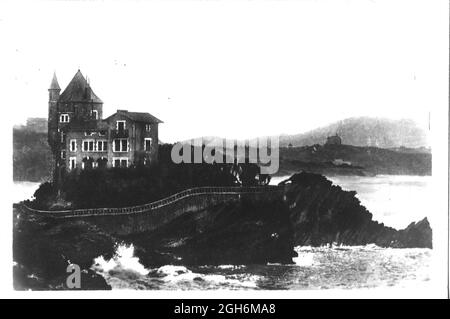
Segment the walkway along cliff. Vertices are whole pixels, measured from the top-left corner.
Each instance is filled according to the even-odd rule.
[[[203,187],[191,188],[163,199],[148,204],[136,206],[120,208],[105,208],[50,211],[36,210],[24,205],[25,211],[46,217],[58,219],[84,219],[105,229],[110,233],[116,235],[129,235],[142,232],[156,230],[178,217],[186,213],[194,213],[217,205],[244,200],[252,202],[270,202],[282,199],[284,186],[262,186],[258,187]]]
[[[130,207],[118,208],[105,208],[51,211],[36,210],[23,205],[25,211],[45,217],[60,219],[81,219],[100,227],[113,235],[130,235],[157,230],[184,214],[191,214],[220,205],[245,201],[251,204],[281,201],[288,207],[290,220],[294,227],[295,245],[311,245],[315,246],[333,243],[351,245],[357,245],[373,243],[385,247],[432,247],[432,233],[426,218],[418,223],[411,223],[407,229],[398,231],[381,223],[372,220],[372,215],[360,202],[356,197],[356,192],[346,191],[320,175],[303,172],[295,175],[276,186],[236,187],[200,187],[189,189],[160,200],[148,204]]]
[[[385,247],[417,247],[432,248],[432,231],[426,218],[418,223],[411,223],[405,230],[397,230],[372,220],[372,214],[357,200],[355,192],[345,191],[322,176],[303,172],[295,175],[278,186],[250,187],[209,187],[193,188],[152,203],[135,207],[60,211],[37,211],[22,205],[15,205],[14,234],[14,258],[24,279],[30,273],[51,277],[52,284],[57,286],[60,279],[65,277],[65,268],[70,260],[87,270],[85,282],[96,282],[98,278],[89,271],[94,258],[102,255],[106,258],[111,257],[118,243],[134,244],[135,254],[146,267],[158,266],[168,264],[245,264],[275,262],[290,263],[295,254],[294,247],[300,245],[316,246],[329,244],[362,245],[373,243]],[[55,278],[55,269],[61,269],[60,277]]]

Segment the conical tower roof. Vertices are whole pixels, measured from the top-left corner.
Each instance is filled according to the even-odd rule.
[[[61,89],[58,82],[56,75],[56,73],[54,72],[51,84],[49,90],[61,90]]]
[[[97,97],[90,86],[85,78],[82,74],[80,70],[78,70],[74,77],[60,96],[59,101],[72,102],[76,101],[79,102],[90,102],[103,103],[101,99]]]

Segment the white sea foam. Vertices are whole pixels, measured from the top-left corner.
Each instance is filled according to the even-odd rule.
[[[296,265],[305,267],[308,266],[312,266],[314,263],[314,253],[310,252],[303,252],[299,251],[297,257],[293,258],[293,260]]]
[[[103,256],[94,259],[94,265],[91,267],[95,270],[101,273],[107,273],[113,271],[125,271],[134,272],[141,275],[146,275],[150,272],[140,263],[138,258],[134,256],[134,245],[124,245],[122,244],[117,247],[115,255],[109,260],[105,260]]]
[[[194,272],[184,266],[172,265],[165,265],[155,269],[147,269],[140,263],[138,258],[134,256],[134,246],[120,244],[117,248],[115,255],[111,259],[107,260],[102,256],[95,259],[91,269],[102,275],[108,283],[115,289],[201,289],[219,289],[256,288],[256,283],[259,277],[245,275],[246,279],[242,280],[238,275],[226,275],[210,273],[205,274]],[[243,268],[246,266],[222,265],[214,268],[226,270]],[[212,266],[204,266],[209,268]]]
[[[110,260],[105,260],[102,256],[96,259],[93,268],[103,275],[108,283],[115,289],[163,289],[167,290],[184,289],[343,289],[355,288],[366,289],[377,287],[425,287],[430,284],[431,273],[430,266],[434,251],[427,249],[407,249],[383,248],[372,244],[368,245],[350,246],[333,244],[319,247],[303,246],[294,247],[299,256],[292,260],[296,263],[292,265],[279,264],[235,266],[231,265],[222,265],[218,266],[206,265],[198,267],[166,265],[155,269],[146,269],[134,255],[134,246],[119,246],[116,256]],[[425,210],[416,201],[426,202],[428,185],[428,179],[419,177],[390,177],[361,178],[341,177],[334,179],[341,179],[337,183],[343,185],[345,189],[356,190],[364,205],[374,214],[374,218],[388,225],[405,227],[410,221],[418,220]],[[406,193],[408,198],[407,207],[399,204],[405,199]],[[417,188],[410,191],[406,188]]]
[[[193,283],[197,282],[197,286],[208,287],[214,287],[215,289],[226,288],[240,287],[255,288],[258,277],[256,276],[247,276],[245,281],[240,280],[237,276],[227,276],[219,274],[204,274],[193,272],[184,266],[164,265],[166,266],[159,267],[156,272],[160,275],[165,275],[159,279],[174,285],[189,282]],[[218,266],[219,269],[234,269],[230,267],[224,267]],[[194,283],[194,287],[190,288],[196,288]]]
[[[111,260],[106,260],[102,257],[96,258],[92,269],[103,275],[107,282],[115,289],[162,289],[167,290],[218,289],[317,289],[391,287],[410,287],[419,285],[426,287],[430,279],[430,262],[433,250],[427,249],[411,249],[381,248],[375,245],[355,246],[332,245],[319,247],[299,246],[295,248],[299,256],[294,259],[295,265],[276,264],[237,266],[231,265],[191,267],[172,265],[166,265],[149,270],[144,267],[134,255],[134,246],[119,245],[115,256]]]
[[[245,268],[245,265],[220,265],[216,267],[219,269],[238,269]]]

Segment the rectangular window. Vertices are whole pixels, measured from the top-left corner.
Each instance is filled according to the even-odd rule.
[[[77,144],[75,139],[71,139],[70,142],[70,146],[69,148],[71,152],[76,152],[77,150]]]
[[[69,121],[69,115],[67,114],[61,114],[60,117],[60,122],[63,123],[68,123]]]
[[[144,150],[146,151],[150,151],[151,149],[151,145],[152,139],[150,138],[145,138],[144,141]]]
[[[107,151],[107,141],[101,140],[99,141],[97,141],[97,151],[99,152],[103,152]]]
[[[65,142],[66,134],[64,132],[60,132],[61,136],[61,143],[64,143]]]
[[[150,124],[146,124],[145,126],[145,130],[148,132],[152,131],[151,130],[151,125]]]
[[[96,119],[98,119],[98,111],[97,110],[93,110],[92,113],[93,117]]]
[[[117,121],[116,124],[116,129],[119,131],[124,131],[126,127],[126,121]]]
[[[95,151],[94,144],[95,146],[94,140],[83,140],[82,149],[83,152],[91,152]]]
[[[61,159],[65,159],[66,157],[66,151],[61,151]]]
[[[124,157],[119,157],[121,158],[113,158],[113,166],[116,167],[128,167],[128,158]]]
[[[116,152],[128,152],[128,139],[114,139],[113,142],[113,151]]]
[[[70,157],[69,162],[69,167],[71,170],[76,168],[76,157]]]

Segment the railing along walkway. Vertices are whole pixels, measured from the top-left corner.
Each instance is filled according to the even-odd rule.
[[[164,207],[169,206],[182,200],[188,198],[195,196],[210,195],[217,195],[217,197],[221,197],[231,195],[258,194],[259,193],[274,193],[283,191],[283,186],[257,186],[253,187],[200,187],[188,189],[157,201],[146,204],[128,207],[118,208],[99,208],[85,209],[65,210],[55,211],[37,210],[24,205],[23,205],[27,211],[48,217],[60,218],[109,215],[118,215],[135,214],[154,211]]]

